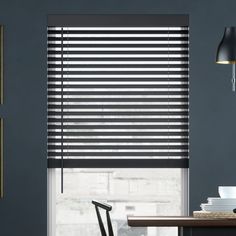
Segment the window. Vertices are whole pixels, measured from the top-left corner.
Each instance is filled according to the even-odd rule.
[[[99,235],[94,210],[90,202],[92,198],[108,200],[114,205],[113,217],[116,235],[123,235],[128,230],[125,222],[126,214],[182,214],[187,207],[186,189],[187,185],[188,153],[188,43],[188,17],[184,15],[83,15],[59,16],[55,15],[49,17],[48,36],[48,156],[50,199],[55,198],[50,205],[56,201],[56,233],[52,231],[50,236],[85,235]],[[134,229],[131,235],[138,235],[157,236],[161,229]],[[173,235],[172,231],[165,230],[165,235]],[[58,184],[53,184],[53,178],[59,179]],[[58,194],[53,195],[55,188]],[[64,190],[61,196],[59,189]]]

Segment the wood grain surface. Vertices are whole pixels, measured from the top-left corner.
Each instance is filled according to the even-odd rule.
[[[197,218],[185,216],[128,216],[128,225],[134,227],[168,227],[220,227],[236,227],[236,219],[227,219],[229,218],[224,219],[220,218],[221,219],[213,218]]]

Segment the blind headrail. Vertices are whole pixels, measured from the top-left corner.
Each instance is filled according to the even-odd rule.
[[[48,26],[69,27],[166,27],[189,26],[189,16],[186,14],[97,14],[61,15],[49,15],[47,20],[48,22]]]

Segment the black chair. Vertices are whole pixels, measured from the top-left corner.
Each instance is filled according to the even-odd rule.
[[[97,216],[100,229],[101,233],[102,236],[107,236],[107,235],[102,219],[99,211],[99,207],[105,210],[106,210],[106,214],[108,230],[108,236],[114,236],[113,231],[112,225],[110,217],[109,212],[110,211],[112,210],[112,206],[111,206],[107,204],[103,203],[93,200],[92,202],[95,206],[95,208]]]
[[[112,225],[109,213],[112,209],[112,206],[108,205],[108,204],[93,200],[92,202],[95,206],[95,208],[97,216],[100,229],[101,233],[101,236],[114,236]],[[145,235],[143,236],[147,235],[147,227],[137,227],[139,228],[134,227],[130,227],[127,225],[122,225],[122,228],[118,229],[118,235],[122,236],[126,236],[128,235],[130,236]],[[106,210],[107,225],[108,231],[108,235],[107,235],[102,219],[99,211],[99,207],[105,210]]]

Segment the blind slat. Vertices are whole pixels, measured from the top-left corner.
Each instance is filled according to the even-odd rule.
[[[64,111],[63,114],[65,116],[94,116],[98,115],[109,116],[124,116],[122,115],[129,116],[170,116],[188,116],[188,111],[174,111],[168,112],[170,111],[166,111],[152,112],[154,111],[147,112],[141,111],[143,112],[136,112],[126,111],[128,112],[120,111],[119,112],[95,111],[96,112],[90,111],[86,112],[82,111],[78,112],[79,111]],[[62,116],[62,112],[48,110],[48,114],[49,116],[51,115]]]
[[[111,152],[72,152],[65,152],[61,153],[48,151],[48,156],[50,157],[54,156],[58,156],[62,155],[68,157],[72,157],[79,156],[77,157],[83,156],[81,157],[88,156],[95,156],[99,157],[104,156],[110,157],[117,156],[119,157],[128,156],[140,157],[145,156],[154,156],[161,157],[165,156],[167,157],[172,156],[177,157],[175,156],[184,157],[188,156],[188,152],[115,152],[117,153]]]
[[[133,119],[125,118],[119,118],[113,119],[115,118],[73,118],[69,117],[71,118],[63,118],[64,122],[68,122],[81,123],[86,122],[84,123],[93,122],[122,122],[143,122],[145,123],[154,122],[152,123],[156,122],[171,123],[175,122],[188,123],[188,118],[167,118],[169,119],[163,118],[131,118]],[[48,118],[48,123],[57,122],[61,123],[61,118]]]
[[[82,96],[87,95],[103,96],[108,95],[121,95],[119,96],[128,95],[142,95],[140,96],[149,95],[155,95],[159,96],[164,95],[170,95],[168,96],[175,95],[188,95],[188,90],[183,90],[183,89],[179,91],[175,91],[169,90],[168,93],[165,91],[151,91],[153,90],[147,91],[112,91],[108,90],[102,91],[79,91],[79,93],[76,91],[64,91],[63,94],[64,96],[71,95],[71,96],[78,95],[78,94]],[[61,91],[59,91],[51,90],[49,87],[48,90],[48,95],[61,95]]]
[[[132,102],[141,102],[145,103],[150,102],[156,102],[160,103],[165,102],[181,102],[185,103],[188,102],[188,97],[178,98],[124,98],[120,97],[122,98],[48,98],[48,102],[63,102],[61,101],[68,102],[81,103],[88,102],[86,103],[101,102],[123,102],[127,103]]]
[[[101,143],[118,143],[116,142],[123,143],[130,143],[128,142],[137,143],[177,143],[182,143],[184,144],[189,142],[189,139],[187,138],[170,138],[166,139],[162,138],[158,139],[154,138],[144,138],[146,139],[139,138],[130,140],[129,138],[119,138],[119,140],[110,138],[108,139],[100,138],[99,141]],[[65,143],[93,143],[98,141],[96,139],[86,138],[63,138],[65,139],[57,138],[48,138],[48,143],[57,143],[57,142],[61,143],[62,141]]]
[[[75,132],[77,131],[71,132],[63,131],[63,135],[66,137],[67,136],[76,136],[74,137],[83,136],[173,136],[188,136],[188,131],[174,132],[171,131],[167,132],[131,132],[133,131],[125,132],[114,132],[116,131],[107,132],[103,131],[99,132],[90,131],[92,132]],[[60,131],[50,131],[49,129],[48,134],[50,136],[57,136],[61,135],[62,132]],[[99,139],[99,137],[97,137],[95,138]]]

